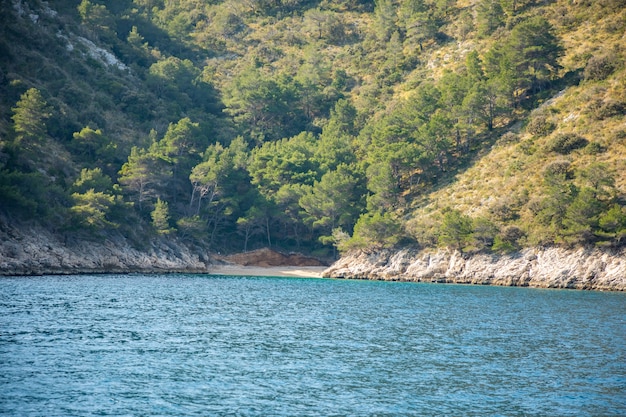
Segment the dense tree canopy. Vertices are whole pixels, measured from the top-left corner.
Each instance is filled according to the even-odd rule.
[[[375,1],[249,0],[182,1],[132,0],[122,2],[56,0],[0,7],[0,100],[0,210],[21,219],[38,218],[65,232],[141,229],[146,236],[167,235],[219,250],[243,250],[268,244],[331,255],[336,248],[383,247],[403,243],[446,246],[460,250],[513,250],[528,244],[623,244],[626,227],[623,186],[613,160],[606,157],[625,137],[618,122],[624,113],[623,48],[617,45],[601,54],[599,45],[576,49],[563,34],[578,29],[582,16],[604,22],[607,35],[623,31],[624,12],[603,1],[595,11],[587,2],[508,0],[379,0]],[[535,187],[512,196],[492,196],[479,215],[459,209],[452,200],[440,205],[428,199],[500,143],[516,149],[510,161],[500,161],[499,176],[527,175]],[[546,108],[546,99],[582,82],[589,100],[578,113],[555,116],[559,109]],[[579,117],[609,125],[604,141],[587,134]],[[413,213],[427,206],[430,214],[422,220]],[[525,166],[537,166],[542,159],[544,170],[523,171]],[[542,111],[530,111],[543,103]]]

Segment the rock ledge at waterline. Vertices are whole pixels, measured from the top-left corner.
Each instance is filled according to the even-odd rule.
[[[619,250],[597,249],[530,248],[511,255],[479,254],[468,255],[455,251],[384,250],[379,252],[357,251],[348,254],[335,263],[323,273],[323,277],[362,279],[473,284],[509,286],[524,286],[542,288],[563,288],[620,291],[626,290],[626,247]]]
[[[141,250],[131,246],[126,238],[118,234],[111,234],[98,240],[74,240],[69,242],[61,241],[58,236],[40,227],[14,227],[0,223],[0,275],[31,275],[97,273],[128,273],[139,272],[144,273],[205,272],[209,270],[210,260],[191,251],[184,245],[173,240],[158,239]]]

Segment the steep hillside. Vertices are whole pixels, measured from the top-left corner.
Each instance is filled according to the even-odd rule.
[[[562,6],[550,10],[564,47],[564,54],[561,60],[565,83],[552,90],[550,96],[544,95],[523,119],[502,127],[494,137],[493,145],[485,147],[478,157],[441,187],[424,197],[413,200],[407,230],[433,243],[442,220],[442,208],[455,209],[479,221],[495,223],[500,229],[518,227],[519,242],[513,246],[528,246],[557,243],[571,245],[593,241],[592,233],[605,234],[592,228],[602,221],[596,208],[574,204],[577,197],[590,201],[594,198],[615,203],[613,214],[602,218],[605,224],[612,223],[614,236],[620,243],[624,238],[623,219],[626,185],[626,75],[624,69],[624,32],[616,29],[622,25],[625,13],[605,14],[598,10],[587,10],[589,14],[565,12]],[[547,203],[557,204],[561,195],[561,204],[562,218],[545,213]],[[576,225],[572,224],[574,216],[587,219]],[[570,224],[566,225],[568,209],[571,213]],[[470,250],[477,244],[467,241]],[[558,170],[559,179],[550,178]]]
[[[340,251],[397,247],[441,247],[468,253],[506,253],[537,246],[620,248],[626,241],[626,86],[625,59],[626,1],[620,0],[579,1],[501,0],[357,0],[187,1],[9,0],[0,2],[0,213],[8,228],[42,227],[60,242],[101,242],[122,237],[137,250],[167,240],[203,251],[235,252],[269,246],[332,258]]]

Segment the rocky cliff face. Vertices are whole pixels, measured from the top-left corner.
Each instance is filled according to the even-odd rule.
[[[28,275],[94,273],[118,273],[141,272],[147,273],[184,272],[207,272],[210,264],[208,257],[204,259],[179,242],[163,239],[157,239],[142,250],[132,247],[126,239],[119,235],[96,240],[67,242],[60,241],[59,237],[40,227],[14,227],[0,221],[0,275]]]
[[[545,249],[528,249],[512,255],[498,255],[488,254],[464,255],[459,252],[439,251],[423,251],[409,250],[370,252],[360,251],[351,253],[339,260],[324,272],[324,277],[425,282],[434,282],[550,288],[563,288],[622,291],[626,290],[626,249],[616,250],[584,249],[567,250],[560,248],[547,248]]]

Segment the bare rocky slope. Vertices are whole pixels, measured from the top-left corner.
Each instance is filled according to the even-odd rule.
[[[456,251],[430,251],[408,250],[392,251],[388,250],[372,252],[356,251],[348,254],[334,264],[323,273],[324,277],[452,283],[511,286],[523,286],[543,288],[563,288],[597,290],[626,291],[626,249],[616,250],[587,249],[583,248],[569,250],[561,248],[534,248],[508,255],[480,254],[466,255]]]

